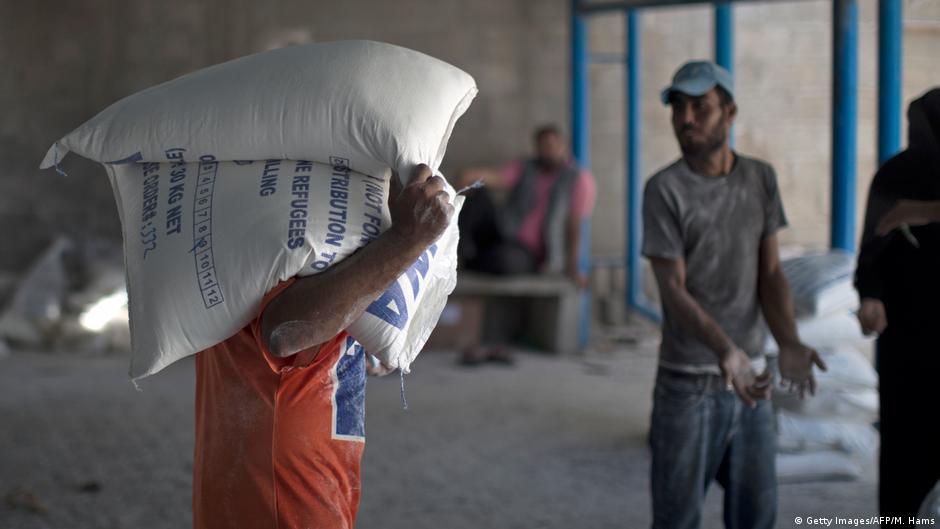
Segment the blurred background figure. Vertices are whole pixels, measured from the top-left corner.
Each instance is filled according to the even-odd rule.
[[[591,172],[577,166],[568,151],[565,139],[557,126],[551,124],[538,127],[533,134],[535,157],[512,161],[499,168],[468,168],[460,174],[458,187],[465,187],[482,180],[484,187],[471,190],[459,219],[461,238],[458,253],[465,269],[500,276],[528,274],[564,274],[581,289],[587,286],[587,279],[579,269],[582,223],[591,215],[596,199],[596,182]],[[462,362],[470,364],[486,360],[508,360],[508,353],[503,347],[473,345],[464,351]]]
[[[885,516],[916,516],[920,504],[940,477],[940,425],[933,411],[925,412],[924,404],[937,403],[935,384],[940,365],[937,336],[940,313],[935,305],[940,297],[940,132],[940,88],[934,88],[909,105],[909,147],[886,162],[877,172],[870,188],[861,247],[855,281],[862,302],[858,317],[864,333],[878,333],[876,364],[880,377],[880,418],[881,440],[879,497],[881,514]]]
[[[534,132],[535,158],[511,161],[501,168],[472,168],[464,170],[459,178],[461,188],[481,179],[486,187],[471,191],[460,218],[461,238],[460,256],[468,270],[500,275],[536,273],[564,273],[581,287],[587,284],[578,267],[581,222],[591,215],[596,197],[596,181],[588,170],[578,168],[569,155],[565,140],[556,125],[544,125]],[[489,189],[509,193],[504,203],[497,205]]]

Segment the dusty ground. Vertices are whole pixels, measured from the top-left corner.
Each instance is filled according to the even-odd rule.
[[[645,442],[655,357],[650,345],[617,349],[580,358],[557,358],[531,354],[520,355],[515,367],[460,368],[451,352],[426,352],[405,379],[409,411],[401,410],[398,376],[370,381],[368,393],[367,445],[363,475],[363,494],[358,527],[391,529],[536,528],[633,528],[649,526],[648,457]],[[193,364],[182,362],[144,383],[142,393],[136,392],[125,377],[126,359],[35,354],[17,354],[0,359],[0,529],[65,528],[69,529],[184,528],[190,525]],[[794,516],[822,515],[875,516],[875,480],[780,486],[780,527],[792,527]],[[720,528],[720,489],[714,487],[706,507],[704,528]]]

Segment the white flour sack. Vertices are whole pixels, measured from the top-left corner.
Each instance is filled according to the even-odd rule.
[[[100,163],[165,162],[171,149],[188,162],[198,162],[202,155],[211,154],[217,161],[284,159],[329,162],[331,155],[349,160],[349,168],[363,174],[377,175],[392,167],[405,179],[417,163],[426,163],[437,172],[455,121],[465,112],[477,91],[473,78],[462,70],[419,52],[387,44],[368,41],[339,41],[288,47],[249,56],[212,66],[134,94],[118,101],[52,145],[40,166],[49,169],[71,150]]]
[[[282,280],[321,272],[376,238],[391,225],[387,204],[389,176],[373,177],[351,171],[343,159],[334,158],[332,166],[306,161],[275,160],[247,162],[219,162],[206,155],[200,163],[185,163],[181,157],[171,162],[106,165],[118,205],[124,234],[133,356],[130,373],[135,380],[154,373],[173,362],[227,339],[257,316],[263,296]],[[458,237],[456,215],[442,237],[349,328],[350,334],[388,367],[407,371],[426,340],[456,282],[456,247]],[[455,206],[459,208],[464,197],[455,197]]]
[[[122,99],[52,145],[40,167],[55,167],[70,150],[105,165],[114,190],[123,227],[133,354],[130,375],[136,379],[152,374],[175,361],[228,339],[257,315],[264,294],[281,281],[322,271],[380,235],[390,224],[386,201],[392,170],[407,178],[418,163],[426,163],[437,173],[455,122],[466,110],[477,92],[474,79],[460,69],[413,50],[371,41],[341,41],[290,47],[249,56],[200,70]],[[434,325],[456,280],[456,216],[443,236],[348,330],[387,366],[407,372]],[[458,210],[462,200],[448,188]]]

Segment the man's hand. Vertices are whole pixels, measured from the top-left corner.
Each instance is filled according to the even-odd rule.
[[[445,183],[442,177],[433,175],[428,165],[420,164],[415,170],[409,184],[405,186],[395,195],[397,190],[394,185],[390,190],[390,211],[392,225],[389,231],[409,242],[427,247],[438,239],[447,227],[454,212],[454,208],[445,189]],[[397,176],[393,175],[393,181]]]
[[[905,224],[909,226],[918,226],[936,222],[937,209],[940,202],[922,201],[901,199],[882,218],[879,222],[876,228],[877,235],[885,235]]]
[[[571,280],[578,288],[579,290],[583,290],[587,288],[589,284],[588,277],[578,271],[569,272],[568,276]]]
[[[729,390],[733,389],[742,401],[749,407],[754,408],[757,400],[769,399],[771,389],[770,374],[766,372],[758,376],[753,372],[750,360],[746,353],[735,345],[721,355],[719,365],[725,382]]]
[[[581,273],[580,268],[577,261],[572,262],[570,258],[567,261],[565,268],[565,274],[576,286],[580,290],[587,288],[589,281],[587,276]]]
[[[807,390],[811,396],[815,394],[816,382],[812,368],[814,364],[823,371],[827,371],[827,366],[815,350],[801,343],[781,345],[778,358],[781,381],[781,386],[788,386],[789,392],[798,392],[801,399],[805,397]]]
[[[366,352],[365,358],[366,372],[368,376],[379,377],[383,377],[395,371],[395,369],[386,366],[374,356]]]
[[[319,274],[300,278],[280,294],[266,307],[262,316],[262,339],[271,354],[278,357],[286,357],[322,344],[347,328],[399,277],[403,274],[442,233],[448,225],[454,210],[444,189],[444,181],[439,177],[431,177],[431,170],[425,165],[418,165],[409,184],[396,193],[397,175],[394,175],[389,200],[393,225],[380,236],[345,259]]]
[[[864,335],[869,336],[874,333],[879,335],[884,332],[888,324],[884,305],[881,300],[873,298],[863,298],[861,302],[861,306],[857,314],[857,317]]]

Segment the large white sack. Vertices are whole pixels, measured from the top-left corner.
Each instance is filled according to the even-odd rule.
[[[859,479],[863,474],[864,470],[861,464],[851,456],[835,450],[792,454],[779,452],[776,456],[776,474],[778,483],[800,483],[822,481],[853,481]]]
[[[773,398],[774,403],[779,409],[783,409],[802,416],[825,419],[837,419],[856,422],[872,423],[878,420],[879,412],[879,396],[877,390],[871,389],[847,390],[843,389],[831,390],[820,385],[815,395],[801,399],[796,395],[775,391]]]
[[[464,196],[456,196],[454,200],[455,210],[453,220],[439,240],[428,248],[422,256],[375,301],[368,307],[364,314],[348,328],[348,332],[365,347],[366,351],[380,359],[387,367],[400,369],[405,373],[410,372],[410,366],[427,341],[446,305],[447,298],[456,285],[457,247],[459,236],[456,219],[463,204]]]
[[[855,254],[838,250],[831,250],[823,253],[813,253],[796,257],[782,261],[782,267],[788,279],[792,293],[797,317],[814,317],[857,309],[859,305],[858,297],[853,285],[853,278],[855,267]]]
[[[390,167],[406,178],[417,163],[428,163],[435,172],[441,163],[452,128],[478,92],[472,77],[452,65],[413,50],[372,41],[339,41],[289,47],[248,56],[212,66],[142,91],[118,101],[52,145],[40,166],[50,168],[71,151],[103,164],[167,160],[167,152],[182,153],[184,161],[195,162],[203,155],[213,155],[217,161],[281,159],[310,160],[328,164],[331,156],[345,157],[351,170],[377,176]]]
[[[798,334],[802,342],[812,347],[831,349],[847,346],[858,349],[865,350],[870,349],[875,336],[868,337],[863,334],[857,318],[852,312],[845,310],[817,317],[803,317],[796,320]],[[765,352],[772,353],[779,351],[779,346],[769,332],[765,346]]]
[[[837,450],[856,456],[861,460],[873,461],[877,452],[879,441],[879,433],[871,423],[846,420],[839,418],[821,418],[807,417],[782,410],[777,412],[777,445],[779,451],[788,453],[827,450]]]
[[[227,339],[257,316],[263,296],[281,281],[320,272],[374,239],[391,225],[387,204],[389,178],[363,175],[349,170],[344,161],[335,157],[333,166],[303,161],[275,160],[251,162],[217,162],[207,156],[202,163],[144,163],[106,165],[118,206],[123,229],[133,353],[130,374],[135,379],[150,375],[175,361]],[[391,326],[372,315],[380,311],[374,305],[349,331],[387,366],[407,371],[424,342],[456,280],[457,215],[443,236],[392,288],[407,291],[403,304],[392,308],[406,314]],[[455,205],[458,209],[464,197],[456,197]]]

